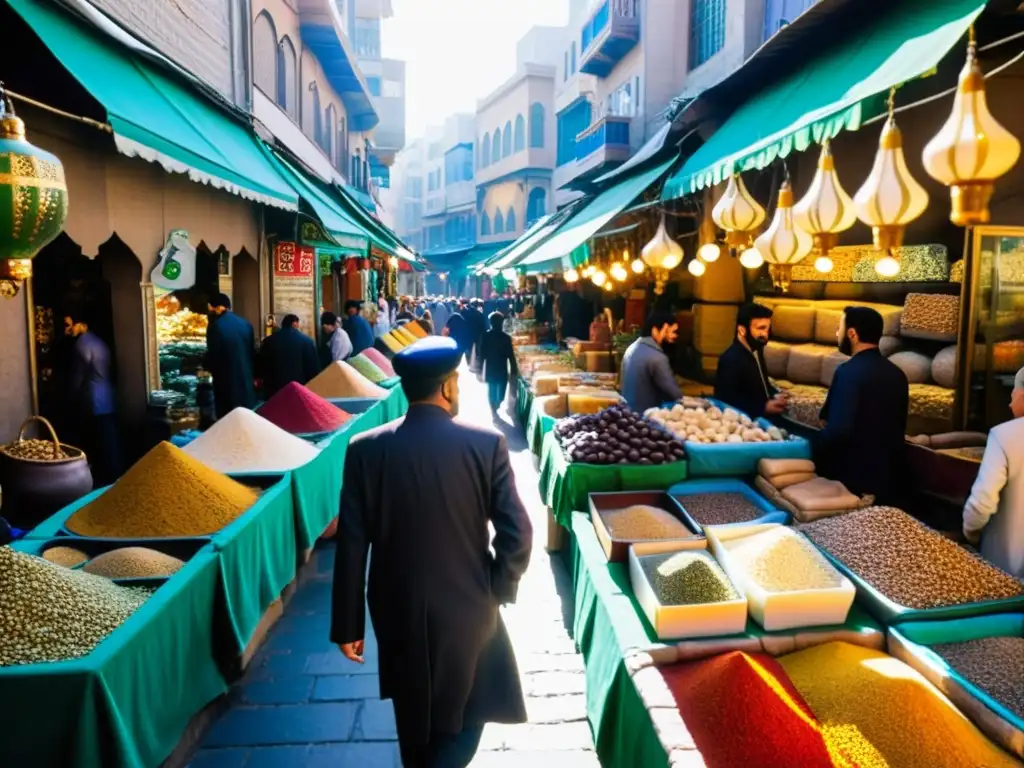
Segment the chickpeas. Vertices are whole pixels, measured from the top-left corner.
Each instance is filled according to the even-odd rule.
[[[49,440],[35,439],[22,439],[9,444],[3,447],[4,453],[13,458],[34,461],[57,461],[70,458],[63,448],[58,445],[55,452],[55,443]]]

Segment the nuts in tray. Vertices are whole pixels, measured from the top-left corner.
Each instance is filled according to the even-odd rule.
[[[632,506],[619,510],[602,511],[601,516],[612,539],[623,541],[643,541],[682,538],[689,538],[694,536],[679,519],[669,512],[660,508],[642,504]]]
[[[677,499],[689,515],[700,525],[707,526],[747,522],[763,517],[766,513],[742,494],[733,492],[715,492],[690,494],[678,496]]]
[[[1018,717],[1024,719],[1024,637],[991,637],[957,642],[932,645],[931,650],[941,657],[964,678],[985,692]]]

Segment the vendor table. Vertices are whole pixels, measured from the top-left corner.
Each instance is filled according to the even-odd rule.
[[[539,456],[542,450],[544,437],[552,431],[557,421],[555,417],[549,415],[540,408],[536,400],[532,402],[528,418],[524,423],[527,442],[530,449],[533,453]]]
[[[65,768],[134,768],[159,765],[171,754],[193,716],[228,689],[215,660],[212,618],[217,591],[219,552],[211,544],[199,551],[132,616],[85,657],[69,661],[0,668],[0,719],[4,733],[0,741],[0,766],[61,766]],[[28,541],[17,544],[19,550],[37,553],[44,542]]]
[[[524,378],[520,376],[517,380],[516,393],[516,416],[518,423],[525,428],[528,422],[529,416],[533,407],[534,396],[530,388],[529,382]]]

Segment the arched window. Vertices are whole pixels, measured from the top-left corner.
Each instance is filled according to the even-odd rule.
[[[495,212],[494,216],[493,233],[496,234],[503,234],[505,230],[503,217],[500,209]]]
[[[480,221],[480,232],[481,236],[487,236],[491,234],[491,230],[490,221],[488,216],[486,212],[481,214]]]
[[[491,163],[501,160],[501,134],[500,129],[496,129],[493,135],[491,154]]]
[[[542,103],[536,102],[530,107],[530,147],[535,148],[543,148],[545,143],[545,110]]]
[[[316,82],[311,82],[309,87],[312,95],[311,107],[312,137],[317,145],[323,146],[323,118],[320,101],[318,86]]]
[[[512,127],[511,121],[507,121],[505,126],[502,138],[502,157],[506,157],[511,156],[513,144]]]
[[[518,114],[515,122],[514,141],[514,152],[519,152],[525,150],[526,146],[525,129],[525,121],[522,115]]]
[[[288,36],[284,36],[281,40],[278,49],[278,60],[277,75],[278,79],[277,96],[277,104],[291,116],[294,121],[298,122],[299,111],[297,93],[297,59],[295,47]]]
[[[332,143],[336,128],[336,111],[334,105],[329,105],[325,113],[322,140],[323,138],[323,149],[325,153],[333,162],[334,158]]]
[[[278,44],[277,33],[272,18],[267,12],[263,11],[257,16],[253,26],[253,57],[254,83],[263,93],[276,100],[278,84]]]
[[[513,207],[509,207],[505,220],[505,228],[508,233],[512,233],[516,232],[517,228],[516,215]]]
[[[530,191],[528,200],[526,226],[529,226],[546,214],[546,190],[541,187],[535,187]]]
[[[485,133],[481,144],[480,151],[481,157],[480,162],[481,168],[487,167],[490,163],[490,151],[491,147],[490,142],[490,133]]]

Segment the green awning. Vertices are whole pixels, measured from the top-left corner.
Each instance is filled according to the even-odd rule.
[[[611,221],[650,186],[658,181],[669,169],[675,161],[674,157],[654,168],[622,181],[606,190],[559,227],[558,231],[517,264],[521,267],[529,267],[559,260],[585,242]]]
[[[491,245],[478,245],[471,249],[467,256],[466,261],[473,269],[477,269],[483,264],[491,260],[496,256],[512,247],[516,243],[502,243]]]
[[[191,179],[270,206],[294,210],[298,202],[296,194],[268,161],[250,128],[185,83],[146,59],[71,16],[54,3],[40,0],[7,0],[9,6],[16,11],[75,79],[105,108],[119,152],[161,164],[168,172],[187,173]]]
[[[339,246],[365,255],[369,247],[369,238],[367,232],[348,216],[339,197],[331,195],[328,190],[309,177],[301,170],[293,165],[284,158],[266,149],[265,152],[280,174],[284,177],[295,192],[313,211],[327,232]]]
[[[515,264],[516,259],[538,240],[556,214],[549,214],[540,218],[519,238],[510,245],[496,253],[489,259],[477,267],[479,271],[496,272]]]
[[[374,245],[389,254],[417,264],[415,257],[398,236],[369,212],[358,200],[348,186],[339,186],[335,186],[345,204],[345,209],[350,217],[367,231]]]
[[[664,185],[663,199],[677,198],[726,180],[732,173],[764,168],[777,158],[808,147],[845,130],[857,130],[865,120],[883,113],[889,89],[930,72],[961,38],[985,6],[984,0],[929,0],[925,2],[898,2],[882,13],[864,15],[862,22],[844,39],[838,40],[825,54],[804,63],[771,87],[752,95]]]

